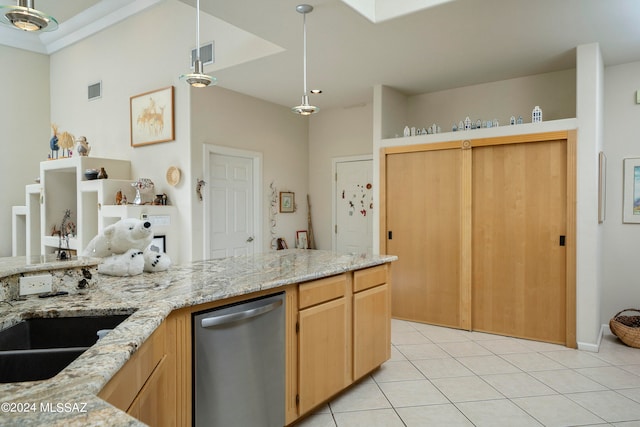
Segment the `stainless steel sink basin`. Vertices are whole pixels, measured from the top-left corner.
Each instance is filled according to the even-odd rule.
[[[0,383],[41,380],[53,377],[90,347],[98,341],[98,330],[113,329],[130,315],[110,315],[108,316],[93,316],[50,318],[35,318],[27,319],[7,329],[0,331]]]

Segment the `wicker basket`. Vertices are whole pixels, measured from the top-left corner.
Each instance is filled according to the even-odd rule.
[[[622,342],[631,347],[640,348],[640,315],[626,316],[621,316],[621,313],[629,311],[640,313],[640,310],[634,309],[626,309],[619,312],[610,320],[609,325],[612,333],[618,337]]]

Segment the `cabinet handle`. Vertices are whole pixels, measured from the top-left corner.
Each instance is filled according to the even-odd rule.
[[[206,328],[211,327],[255,317],[273,310],[282,305],[282,300],[277,300],[277,301],[258,307],[240,312],[223,315],[221,315],[205,318],[201,320],[201,327]]]

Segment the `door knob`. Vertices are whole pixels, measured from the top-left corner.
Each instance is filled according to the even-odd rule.
[[[246,241],[247,242],[252,242],[254,239],[251,235]]]

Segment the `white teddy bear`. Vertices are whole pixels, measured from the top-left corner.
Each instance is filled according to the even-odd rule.
[[[144,271],[148,272],[165,271],[171,266],[170,258],[164,253],[155,252],[149,248],[153,238],[150,222],[128,217],[108,226],[99,234],[92,239],[83,252],[84,256],[105,258],[105,261],[98,266],[98,272],[109,275],[120,276],[131,276],[140,274]]]

